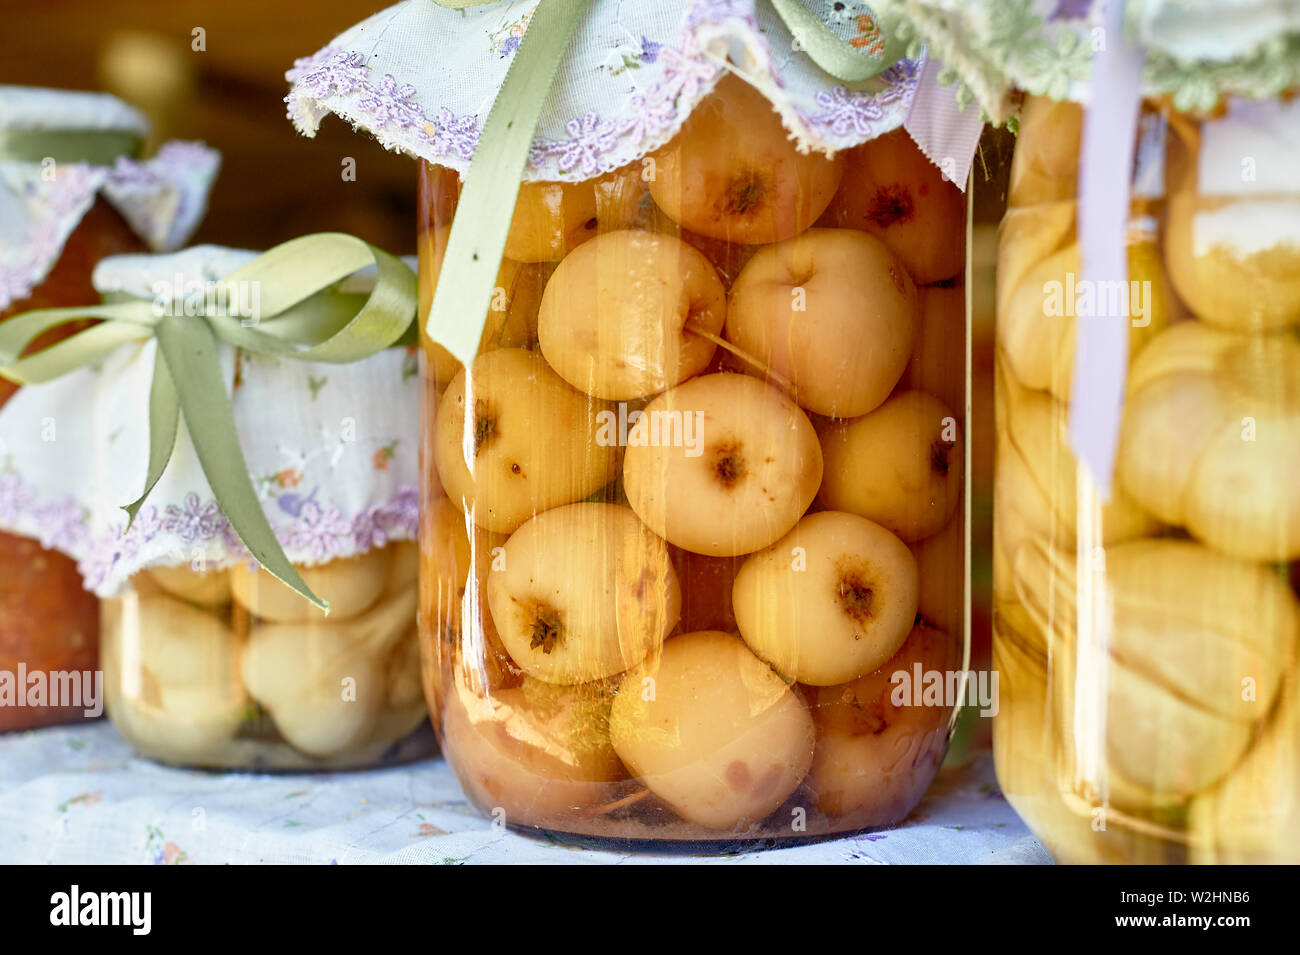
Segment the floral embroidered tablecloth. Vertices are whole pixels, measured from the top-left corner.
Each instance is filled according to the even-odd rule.
[[[907,823],[893,830],[787,848],[707,858],[689,855],[597,851],[496,829],[468,804],[447,764],[438,759],[391,769],[343,774],[281,775],[219,774],[168,769],[136,757],[107,722],[102,722],[72,729],[51,729],[0,736],[0,863],[136,863],[147,864],[311,863],[561,863],[584,864],[631,863],[1045,863],[1051,860],[998,791],[987,752],[966,770],[945,772]]]

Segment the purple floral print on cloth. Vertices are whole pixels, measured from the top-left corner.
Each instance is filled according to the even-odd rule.
[[[600,170],[600,156],[615,147],[619,134],[618,129],[613,121],[603,119],[593,111],[579,120],[571,120],[565,125],[570,138],[566,140],[546,141],[539,140],[535,142],[530,153],[530,161],[535,165],[540,165],[547,155],[558,156],[558,168],[565,172],[580,166],[584,174],[592,175]]]
[[[13,256],[0,261],[0,310],[6,310],[14,303],[26,298],[41,281],[61,253],[64,244],[76,224],[93,203],[95,195],[105,180],[105,171],[80,164],[60,166],[53,182],[37,176],[25,184],[25,199],[29,206],[40,211],[31,221],[23,242],[15,246]]]
[[[17,520],[19,515],[31,509],[36,500],[35,491],[24,484],[17,474],[9,473],[0,476],[0,522],[11,523]]]
[[[94,167],[83,164],[59,165],[55,179],[48,180],[39,166],[34,165],[22,175],[10,172],[0,188],[20,188],[27,221],[26,234],[21,243],[0,247],[0,311],[28,297],[61,255],[64,244],[100,193],[121,213],[133,230],[152,247],[159,250],[173,248],[184,242],[196,227],[219,162],[217,154],[201,143],[176,141],[164,144],[153,158],[139,161],[120,156],[112,167]]]
[[[203,500],[194,492],[186,495],[182,506],[170,505],[160,514],[152,505],[143,506],[128,529],[125,520],[111,529],[93,533],[85,509],[69,499],[43,503],[38,492],[12,473],[0,477],[0,522],[15,524],[19,513],[26,514],[42,546],[61,551],[75,558],[88,589],[95,590],[112,577],[127,578],[140,569],[139,559],[159,537],[189,545],[216,546],[232,562],[252,560],[214,500]],[[312,494],[286,524],[272,523],[278,540],[296,562],[316,563],[363,553],[399,540],[414,540],[418,534],[418,488],[402,484],[388,501],[349,515],[336,506],[319,504]],[[210,560],[221,556],[209,553]]]
[[[448,107],[441,107],[431,119],[413,99],[417,91],[408,84],[399,85],[392,75],[386,74],[373,83],[363,54],[326,48],[313,56],[296,60],[293,68],[286,73],[286,79],[318,100],[357,93],[356,112],[370,123],[382,127],[393,127],[410,132],[432,149],[435,155],[455,155],[468,159],[473,155],[479,132],[477,119],[473,117],[456,117]],[[296,96],[285,96],[290,118],[301,125],[303,121]]]

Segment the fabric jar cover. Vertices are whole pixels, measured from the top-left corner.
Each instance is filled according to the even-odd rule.
[[[59,259],[66,241],[101,195],[152,250],[169,251],[184,245],[205,214],[208,195],[220,165],[220,154],[199,142],[174,141],[164,144],[151,159],[139,160],[122,155],[111,165],[8,158],[0,147],[0,312],[28,297]],[[144,141],[150,127],[143,114],[108,94],[0,85],[0,138],[28,133],[119,133]]]
[[[1088,101],[1093,84],[1096,55],[1116,46],[1115,25],[1106,22],[1104,0],[874,0],[878,13],[898,18],[918,46],[921,42],[950,67],[960,100],[977,102],[999,124],[1015,113],[1017,89],[1059,100]],[[1115,0],[1124,40],[1143,50],[1140,84],[1143,95],[1171,98],[1176,110],[1211,109],[1223,93],[1255,99],[1269,99],[1300,83],[1300,6],[1292,0]]]
[[[0,529],[32,537],[77,559],[86,587],[104,598],[115,595],[136,571],[156,565],[220,568],[251,559],[213,498],[182,420],[172,460],[129,530],[123,506],[142,491],[148,457],[148,407],[157,344],[152,340],[117,349],[101,365],[80,369],[50,382],[23,387],[0,412]],[[360,554],[393,540],[414,540],[418,522],[418,381],[414,349],[392,348],[355,363],[322,365],[255,355],[217,344],[249,473],[271,525],[291,562],[310,565]],[[123,292],[162,304],[196,294],[257,256],[255,252],[199,245],[176,254],[115,256],[101,261],[94,274],[95,288],[107,296]],[[363,274],[347,281],[366,282]]]
[[[822,71],[797,45],[782,19],[765,0],[680,0],[635,4],[611,0],[593,0],[558,72],[537,129],[524,176],[526,181],[576,181],[589,179],[636,160],[668,142],[728,70],[739,74],[766,95],[800,150],[834,153],[905,126],[927,156],[963,189],[982,123],[978,110],[960,111],[949,92],[937,84],[941,65],[923,56],[899,61],[871,80],[845,85]],[[314,55],[299,60],[289,72],[288,114],[300,131],[311,137],[331,111],[375,136],[384,146],[464,172],[474,153],[481,128],[536,5],[535,1],[491,3],[462,10],[447,9],[429,0],[407,0],[357,24]],[[810,0],[806,5],[843,39],[868,52],[884,51],[881,31],[867,4]]]

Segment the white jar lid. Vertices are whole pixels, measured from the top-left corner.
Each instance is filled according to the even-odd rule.
[[[149,451],[148,412],[157,342],[125,344],[100,362],[43,384],[21,388],[0,411],[0,453],[14,464],[0,476],[0,530],[33,538],[76,559],[88,589],[108,598],[142,568],[191,564],[198,558],[214,570],[251,560],[216,503],[183,422],[171,460],[128,533],[122,505],[141,493]],[[292,563],[304,566],[357,555],[394,541],[415,539],[418,527],[419,381],[415,348],[390,348],[351,364],[315,364],[241,352],[221,341],[217,351],[249,475],[268,520]],[[257,257],[257,252],[207,245],[169,254],[115,256],[100,261],[92,277],[98,290],[181,301]],[[43,423],[57,422],[57,442],[42,433]],[[237,290],[251,302],[261,289]],[[346,282],[364,286],[365,272]]]
[[[7,85],[0,85],[0,130],[87,130],[133,133],[142,139],[150,133],[149,121],[142,112],[116,97],[105,93]]]

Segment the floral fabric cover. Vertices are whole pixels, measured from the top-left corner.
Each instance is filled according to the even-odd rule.
[[[561,66],[536,134],[525,173],[525,180],[576,181],[591,178],[639,158],[667,142],[728,70],[739,73],[767,96],[801,149],[832,153],[906,126],[926,154],[963,187],[981,126],[978,109],[961,113],[936,79],[940,67],[922,56],[901,60],[871,80],[847,85],[822,72],[798,46],[776,11],[764,0],[663,0],[653,3],[594,0]],[[315,55],[299,60],[289,72],[288,114],[299,130],[310,137],[330,112],[373,134],[384,146],[464,172],[473,156],[480,131],[537,2],[495,2],[457,11],[426,0],[407,0],[352,27]],[[881,30],[866,3],[807,0],[807,5],[841,37],[862,50],[883,51]]]
[[[42,282],[60,256],[65,242],[100,195],[112,205],[147,245],[158,252],[180,248],[194,232],[206,211],[207,197],[220,165],[220,154],[200,143],[177,141],[164,144],[153,157],[143,161],[120,157],[111,168],[86,165],[0,161],[0,312],[23,300]],[[147,136],[148,123],[140,113],[112,96],[0,85],[0,129],[81,129],[118,130]]]
[[[104,597],[113,596],[136,571],[156,565],[216,568],[251,559],[214,500],[182,421],[175,451],[163,476],[129,530],[123,506],[141,494],[148,460],[148,404],[156,347],[155,340],[120,348],[98,367],[81,369],[49,383],[22,387],[0,412],[0,529],[31,537],[78,560],[87,588]],[[362,553],[393,540],[413,540],[417,534],[418,380],[414,350],[390,349],[354,364],[330,365],[283,361],[217,344],[246,461],[267,516],[291,562],[309,565]],[[200,245],[173,255],[111,257],[96,268],[95,285],[102,292],[126,291],[150,299],[159,293],[157,285],[217,281],[257,253]]]
[[[1105,45],[1104,0],[872,0],[880,16],[900,21],[918,44],[922,43],[951,68],[961,102],[977,101],[995,122],[1003,122],[1014,110],[1012,91],[1017,88],[1056,99],[1086,100],[1095,56]],[[1210,109],[1224,93],[1257,99],[1272,98],[1300,82],[1300,5],[1293,0],[1112,0],[1123,3],[1126,35],[1143,53],[1142,84],[1145,95],[1170,96],[1178,110]]]

